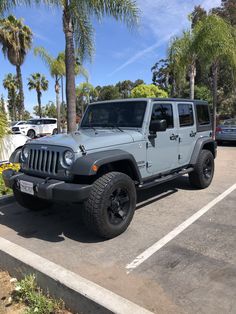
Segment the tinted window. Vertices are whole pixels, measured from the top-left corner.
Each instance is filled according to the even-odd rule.
[[[54,119],[49,119],[51,120],[46,120],[48,121],[47,124],[55,124],[56,122],[56,120]]]
[[[194,124],[193,112],[193,108],[191,104],[178,104],[179,119],[180,127],[183,127],[190,126]]]
[[[137,128],[142,127],[143,120],[146,108],[146,102],[138,101],[131,101],[125,102],[98,103],[89,106],[86,112],[82,122],[81,127],[116,127],[114,126],[123,127],[133,127]]]
[[[196,107],[197,111],[198,123],[201,125],[206,125],[210,123],[210,117],[208,107],[207,105],[197,105]]]
[[[167,128],[172,128],[174,127],[173,120],[173,114],[172,105],[170,104],[161,104],[157,103],[159,104],[154,104],[153,109],[152,115],[151,119],[154,120],[161,120],[165,119],[167,123]]]
[[[40,124],[40,120],[34,119],[32,120],[27,121],[27,124],[34,125],[39,125]]]

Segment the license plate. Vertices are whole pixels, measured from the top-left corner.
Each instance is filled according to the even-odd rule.
[[[33,184],[32,182],[28,182],[26,181],[20,180],[20,191],[24,193],[31,194],[29,195],[34,195]]]

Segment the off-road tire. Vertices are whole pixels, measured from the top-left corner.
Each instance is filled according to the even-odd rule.
[[[30,129],[29,131],[28,129],[27,136],[30,137],[32,139],[34,139],[36,136],[36,134],[34,130]]]
[[[200,153],[198,160],[194,168],[193,172],[189,173],[189,177],[190,185],[195,188],[203,189],[208,187],[210,185],[213,178],[214,172],[214,158],[212,153],[208,150],[203,149]],[[206,162],[208,165],[209,170],[207,173],[207,167]]]
[[[14,187],[13,189],[13,193],[16,200],[20,205],[28,209],[33,211],[37,211],[42,210],[48,208],[52,206],[52,203],[46,200],[41,199],[21,192],[18,188]]]
[[[88,200],[84,203],[83,217],[85,225],[89,228],[92,232],[100,237],[108,239],[113,238],[119,235],[125,231],[129,225],[133,217],[136,205],[136,191],[135,186],[133,181],[130,177],[123,173],[117,172],[110,172],[105,174],[96,180],[93,185]],[[120,218],[116,218],[117,212],[115,215],[111,210],[110,203],[112,198],[114,199],[113,194],[120,190],[124,191],[128,197],[129,201],[130,202],[126,203],[127,208],[126,210],[127,214]],[[116,219],[121,219],[121,223],[117,225],[112,224],[110,221],[113,214]]]

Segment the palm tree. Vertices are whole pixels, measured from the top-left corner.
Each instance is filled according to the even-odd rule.
[[[105,16],[111,16],[117,20],[125,23],[129,26],[134,26],[137,22],[139,11],[135,0],[72,0],[24,0],[20,1],[14,0],[1,0],[0,11],[5,10],[20,3],[30,4],[41,2],[51,6],[53,4],[62,8],[62,14],[63,28],[65,39],[66,80],[66,95],[68,110],[68,128],[69,132],[76,130],[76,103],[75,80],[75,75],[74,66],[76,57],[75,54],[75,47],[78,48],[79,57],[82,62],[85,57],[91,57],[93,52],[93,38],[94,30],[92,24],[92,19],[96,18],[100,20]]]
[[[65,53],[63,52],[59,53],[57,57],[55,58],[48,53],[43,47],[38,47],[34,49],[35,56],[39,55],[44,62],[46,64],[50,71],[51,76],[55,79],[55,90],[56,96],[57,118],[57,128],[59,133],[61,128],[60,125],[60,103],[59,99],[60,85],[59,83],[60,81],[66,73],[65,62]],[[82,74],[86,79],[87,81],[88,77],[88,74],[86,70],[78,63],[80,62],[76,62],[75,67],[75,74],[77,75]]]
[[[0,43],[2,46],[3,53],[7,57],[11,64],[15,66],[16,70],[19,88],[19,99],[20,117],[23,113],[24,109],[24,98],[22,76],[21,71],[21,67],[24,62],[26,55],[28,51],[31,47],[32,41],[32,32],[29,27],[24,25],[22,19],[16,19],[12,14],[6,18],[0,20]],[[3,2],[0,7],[4,8],[4,1],[0,1]]]
[[[184,31],[181,37],[176,37],[173,41],[169,49],[169,53],[170,65],[175,75],[173,76],[177,77],[178,82],[183,81],[187,73],[189,78],[190,86],[190,99],[194,99],[195,75],[196,77],[196,62],[197,56],[193,44],[193,37],[190,31]]]
[[[217,100],[217,93],[218,83],[219,69],[221,62],[226,61],[231,65],[232,69],[232,73],[234,73],[234,78],[235,80],[236,62],[236,43],[235,30],[226,22],[218,16],[214,15],[209,15],[204,19],[197,24],[194,30],[194,44],[195,50],[205,67],[212,75],[212,82],[213,104],[213,132],[215,132],[216,126]]]
[[[48,80],[44,77],[46,76],[39,74],[41,73],[35,73],[30,75],[32,76],[29,78],[28,79],[28,86],[29,90],[31,90],[35,89],[37,94],[38,105],[39,109],[39,115],[40,119],[42,117],[41,102],[42,91],[44,91],[48,90]]]
[[[16,77],[16,76],[11,73],[10,73],[6,75],[3,81],[3,86],[8,92],[8,104],[10,115],[12,120],[15,121],[17,120],[17,111],[19,111],[17,107],[18,86],[18,81]]]

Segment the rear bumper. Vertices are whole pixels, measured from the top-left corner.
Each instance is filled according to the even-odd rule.
[[[236,134],[228,134],[220,133],[216,133],[216,142],[217,140],[220,141],[236,141]]]
[[[65,183],[67,182],[51,179],[48,180],[44,179],[23,174],[23,173],[14,171],[9,169],[3,172],[3,178],[6,186],[10,188],[16,187],[17,189],[19,186],[19,181],[21,180],[33,183],[34,191],[34,196],[40,198],[52,201],[80,202],[85,201],[88,197],[92,186],[90,185],[83,184]]]

